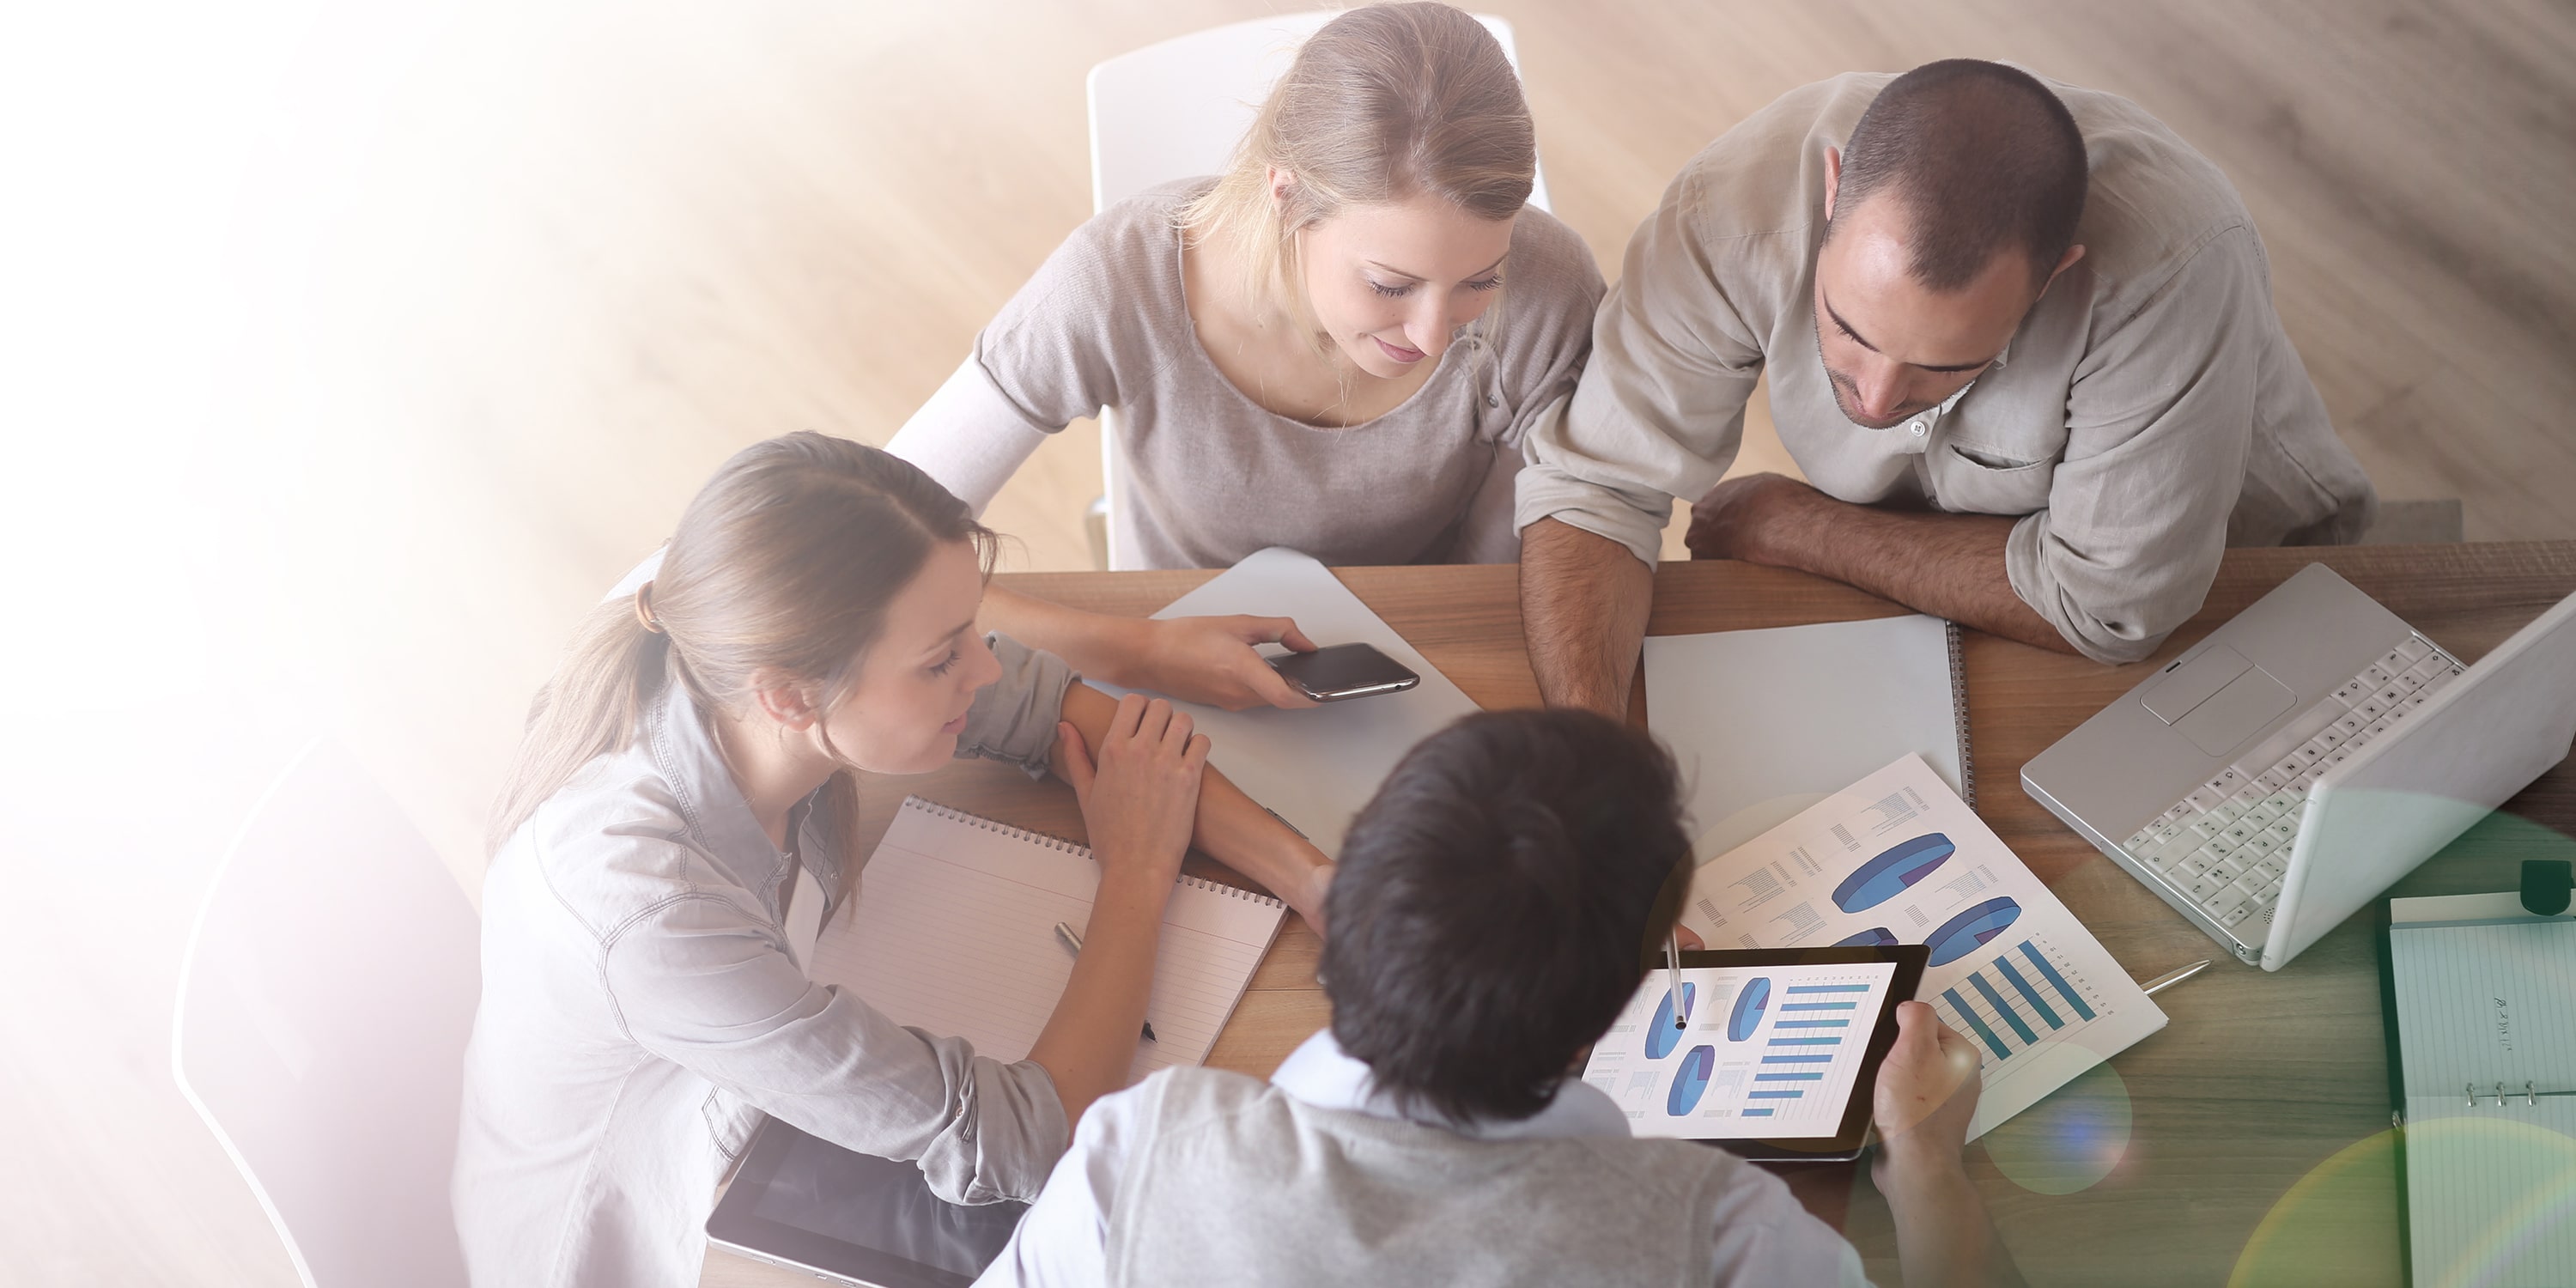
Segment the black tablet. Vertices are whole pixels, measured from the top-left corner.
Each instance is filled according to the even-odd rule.
[[[1678,999],[1664,968],[1655,968],[1590,1053],[1583,1080],[1609,1095],[1628,1116],[1633,1136],[1702,1140],[1755,1160],[1822,1161],[1855,1158],[1868,1140],[1872,1094],[1878,1069],[1895,1039],[1894,1007],[1915,995],[1929,952],[1921,944],[1878,947],[1703,951],[1682,953]]]
[[[765,1122],[706,1225],[711,1240],[729,1250],[822,1276],[879,1288],[953,1288],[970,1284],[1002,1250],[1028,1206],[1019,1202],[967,1207],[948,1203],[932,1194],[917,1165],[854,1152],[815,1138],[773,1117]]]

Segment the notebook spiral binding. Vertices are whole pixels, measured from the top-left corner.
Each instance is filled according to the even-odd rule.
[[[1019,828],[937,803],[916,795],[906,797],[903,808],[917,808],[934,816],[1039,846],[1089,858],[1091,854],[1089,847],[1055,836]]]
[[[1961,779],[1961,793],[1964,803],[1973,811],[1976,806],[1976,786],[1969,732],[1969,712],[1965,678],[1963,649],[1960,627],[1956,621],[1944,621],[1950,674],[1954,724]]]
[[[1093,857],[1089,847],[1058,837],[1012,826],[935,802],[912,794],[903,803],[903,809],[918,809],[930,815],[1031,844],[1087,858]],[[1178,884],[1220,895],[1271,907],[1286,908],[1285,902],[1274,897],[1189,875],[1178,877]]]

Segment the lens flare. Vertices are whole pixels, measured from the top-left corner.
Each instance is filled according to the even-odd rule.
[[[2132,1133],[2131,1095],[2117,1071],[2107,1063],[2095,1066],[2041,1102],[1988,1132],[1980,1141],[1999,1171],[2024,1188],[2040,1194],[2063,1195],[2083,1191],[2107,1177],[2126,1156]]]

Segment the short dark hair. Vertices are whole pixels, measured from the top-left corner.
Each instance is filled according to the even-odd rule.
[[[2016,250],[2028,257],[2034,288],[2045,283],[2076,235],[2090,179],[2083,135],[2063,102],[2037,78],[2012,67],[1971,58],[1931,62],[1899,76],[1882,89],[1858,122],[1843,149],[1835,211],[1844,214],[1884,190],[1904,204],[1914,238],[1909,271],[1921,284],[1938,291],[1956,291],[1972,282],[1998,254]]]
[[[1373,1083],[1408,1108],[1427,1107],[1453,1121],[1526,1118],[1547,1107],[1577,1050],[1600,1037],[1638,987],[1646,949],[1670,930],[1689,868],[1675,761],[1654,739],[1592,712],[1560,709],[1479,713],[1462,719],[1410,751],[1350,827],[1328,897],[1329,934],[1320,963],[1339,1044],[1372,1069]]]

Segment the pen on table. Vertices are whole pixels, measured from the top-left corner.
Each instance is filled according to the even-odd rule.
[[[1668,936],[1666,951],[1668,970],[1668,982],[1673,1010],[1675,1029],[1686,1029],[1688,1016],[1679,973],[1679,951],[1677,934]]]
[[[2209,967],[2213,963],[2208,959],[2202,959],[2170,972],[2141,986],[2145,994],[2152,995],[2162,990],[2185,981]]]
[[[1311,840],[1302,831],[1276,811],[1264,806],[1264,811],[1302,839]]]
[[[1054,932],[1061,942],[1072,952],[1077,955],[1082,951],[1082,942],[1079,934],[1063,921],[1054,924]],[[1142,1038],[1147,1041],[1158,1041],[1149,1021],[1142,1026]]]

